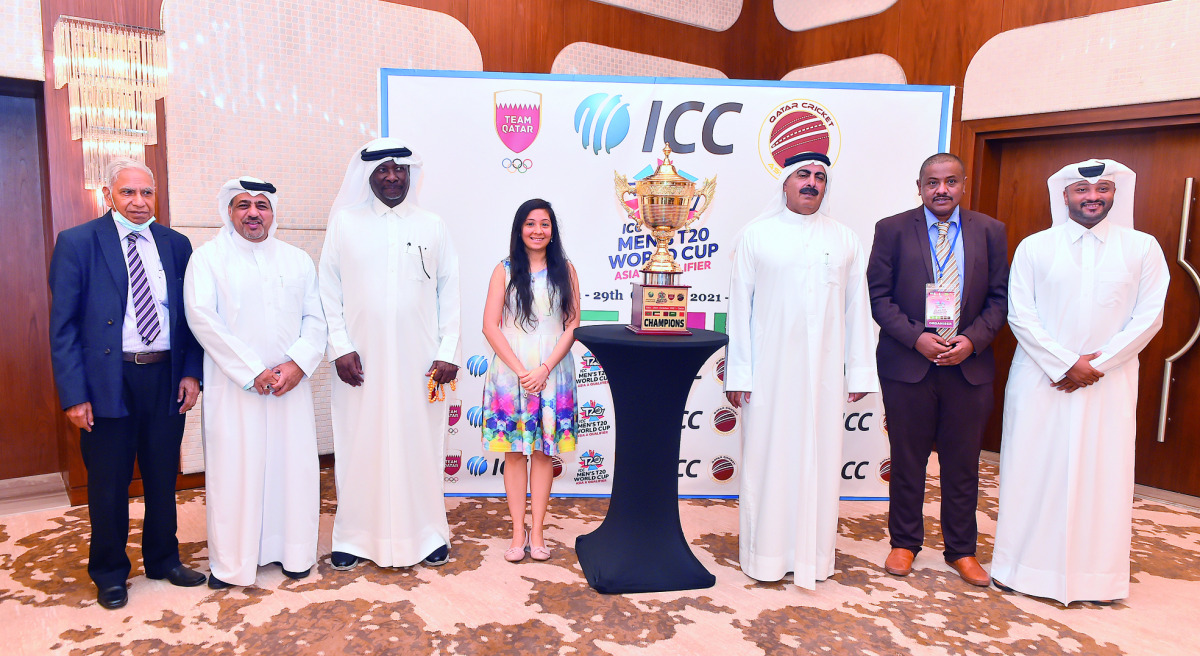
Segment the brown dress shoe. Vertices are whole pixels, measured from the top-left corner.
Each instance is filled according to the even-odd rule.
[[[912,565],[915,555],[912,551],[904,548],[893,548],[885,561],[884,567],[888,573],[897,576],[906,576],[912,572]]]
[[[974,556],[967,556],[948,563],[960,576],[963,580],[972,585],[983,587],[988,586],[991,582],[991,578],[987,573],[980,565]]]

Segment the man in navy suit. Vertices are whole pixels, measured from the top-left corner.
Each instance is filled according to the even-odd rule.
[[[923,206],[878,221],[867,273],[873,316],[880,327],[877,362],[889,430],[891,453],[889,528],[892,549],[885,563],[886,572],[905,577],[923,542],[923,509],[927,461],[935,444],[938,449],[942,497],[941,514],[945,561],[968,583],[986,587],[991,581],[975,557],[977,538],[978,463],[982,433],[993,406],[994,357],[990,343],[1006,322],[1008,269],[1005,225],[985,215],[959,208],[967,177],[960,158],[941,152],[924,161],[917,184]]]
[[[146,495],[142,545],[145,574],[152,579],[165,579],[177,586],[196,586],[205,582],[205,576],[182,565],[178,551],[175,486],[185,414],[196,403],[202,374],[202,351],[185,322],[183,306],[183,279],[192,250],[187,237],[155,223],[155,185],[153,175],[145,165],[131,160],[116,160],[107,167],[104,197],[111,210],[99,218],[59,233],[48,272],[52,298],[50,333],[53,367],[61,404],[72,424],[80,429],[80,449],[88,474],[88,502],[92,532],[88,571],[98,589],[98,602],[107,609],[121,608],[127,601],[126,581],[132,567],[125,550],[129,532],[128,493],[136,457]]]

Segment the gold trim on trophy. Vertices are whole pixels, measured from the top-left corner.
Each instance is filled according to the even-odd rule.
[[[696,184],[678,173],[670,158],[671,152],[669,145],[663,145],[663,160],[654,173],[631,185],[625,175],[615,172],[614,187],[618,201],[638,227],[650,231],[657,244],[656,250],[642,269],[643,281],[633,285],[633,323],[628,328],[640,334],[670,334],[691,335],[686,326],[687,287],[677,284],[683,269],[674,259],[667,247],[674,234],[699,218],[708,208],[715,196],[716,176],[704,181],[697,192]],[[630,208],[625,199],[629,195],[636,195],[639,209]],[[702,199],[692,212],[693,200]],[[657,303],[656,299],[667,299],[664,303]]]

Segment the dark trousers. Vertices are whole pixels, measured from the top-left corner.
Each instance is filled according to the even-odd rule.
[[[129,488],[136,458],[143,483],[145,510],[142,539],[143,565],[148,577],[161,578],[181,563],[178,551],[175,485],[179,466],[179,454],[185,419],[183,415],[170,412],[171,402],[179,391],[171,386],[169,362],[142,365],[126,362],[123,366],[123,399],[130,414],[120,418],[95,417],[92,432],[81,431],[81,452],[88,474],[89,511],[92,530],[88,569],[89,575],[99,588],[123,585],[132,569],[126,550],[129,534]]]
[[[931,366],[924,379],[917,383],[905,383],[880,377],[891,449],[889,528],[892,547],[919,551],[924,539],[923,509],[927,462],[935,444],[939,455],[941,489],[941,523],[947,562],[975,554],[977,538],[978,463],[983,430],[993,407],[993,384],[972,385],[964,379],[958,366],[946,367]]]

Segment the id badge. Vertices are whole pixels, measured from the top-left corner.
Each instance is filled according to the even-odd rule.
[[[953,310],[957,303],[957,295],[955,291],[943,289],[937,283],[928,283],[926,287],[926,306],[925,327],[938,329],[954,327]]]

